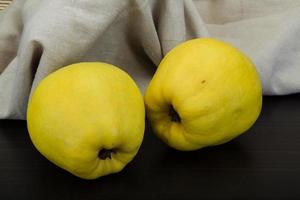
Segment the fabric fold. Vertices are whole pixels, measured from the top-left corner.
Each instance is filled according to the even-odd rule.
[[[100,1],[88,0],[54,0],[50,1],[36,0],[19,0],[13,2],[0,17],[0,119],[25,119],[28,100],[35,87],[43,78],[61,67],[74,63],[86,61],[101,61],[116,65],[131,75],[143,93],[161,60],[168,51],[180,43],[193,38],[204,37],[214,37],[231,43],[247,54],[252,60],[256,66],[261,78],[265,95],[280,95],[300,92],[300,43],[298,39],[300,32],[300,2],[296,0],[289,0],[285,1],[275,0],[271,3],[266,0],[238,0],[219,1],[201,0],[104,0]]]

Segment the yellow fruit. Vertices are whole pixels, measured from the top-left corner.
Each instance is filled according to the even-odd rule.
[[[237,49],[226,43],[215,39],[207,38],[191,40],[181,44],[176,47],[168,53],[160,64],[146,91],[145,97],[146,111],[148,117],[156,134],[166,143],[175,149],[187,151],[199,149],[203,147],[221,144],[226,142],[234,138],[244,132],[251,127],[258,117],[260,113],[262,104],[262,90],[259,76],[252,62],[241,52]]]
[[[79,63],[62,68],[51,74],[40,82],[33,94],[28,105],[27,116],[27,121],[29,133],[32,141],[36,148],[48,159],[57,165],[77,176],[86,179],[93,179],[105,175],[118,172],[123,169],[126,164],[131,161],[136,154],[142,142],[144,132],[145,114],[143,98],[139,90],[133,80],[124,72],[118,68],[108,64],[102,63]]]

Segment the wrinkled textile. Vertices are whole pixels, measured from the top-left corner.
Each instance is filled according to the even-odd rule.
[[[188,39],[199,37],[215,37],[231,43],[246,53],[254,62],[262,80],[264,94],[275,95],[295,93],[300,91],[300,0],[294,0],[170,0],[50,0],[16,0],[1,14],[0,23],[0,119],[25,119],[27,103],[31,93],[39,82],[50,73],[68,64],[85,61],[101,61],[110,63],[118,66],[130,74],[143,92],[151,79],[157,66],[165,54],[176,45]]]

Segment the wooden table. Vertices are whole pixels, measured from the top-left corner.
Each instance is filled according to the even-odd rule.
[[[234,140],[224,145],[208,148],[193,152],[181,152],[168,148],[154,136],[148,126],[145,135],[145,139],[136,158],[120,173],[103,177],[93,181],[82,180],[60,169],[41,156],[32,145],[28,135],[25,121],[0,121],[0,199],[44,199],[78,199],[82,200],[95,199],[167,199],[259,199],[300,199],[300,95],[277,97],[265,97],[263,111],[255,126],[245,134]]]

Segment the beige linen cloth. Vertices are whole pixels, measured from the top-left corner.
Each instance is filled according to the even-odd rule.
[[[46,76],[59,68],[69,64],[84,61],[101,61],[110,63],[118,66],[129,73],[135,80],[143,92],[162,58],[174,46],[188,39],[199,37],[215,37],[231,43],[246,53],[256,65],[262,81],[264,94],[287,94],[300,92],[300,0],[294,0],[16,0],[1,14],[0,23],[0,119],[25,119],[28,99],[35,86]]]

